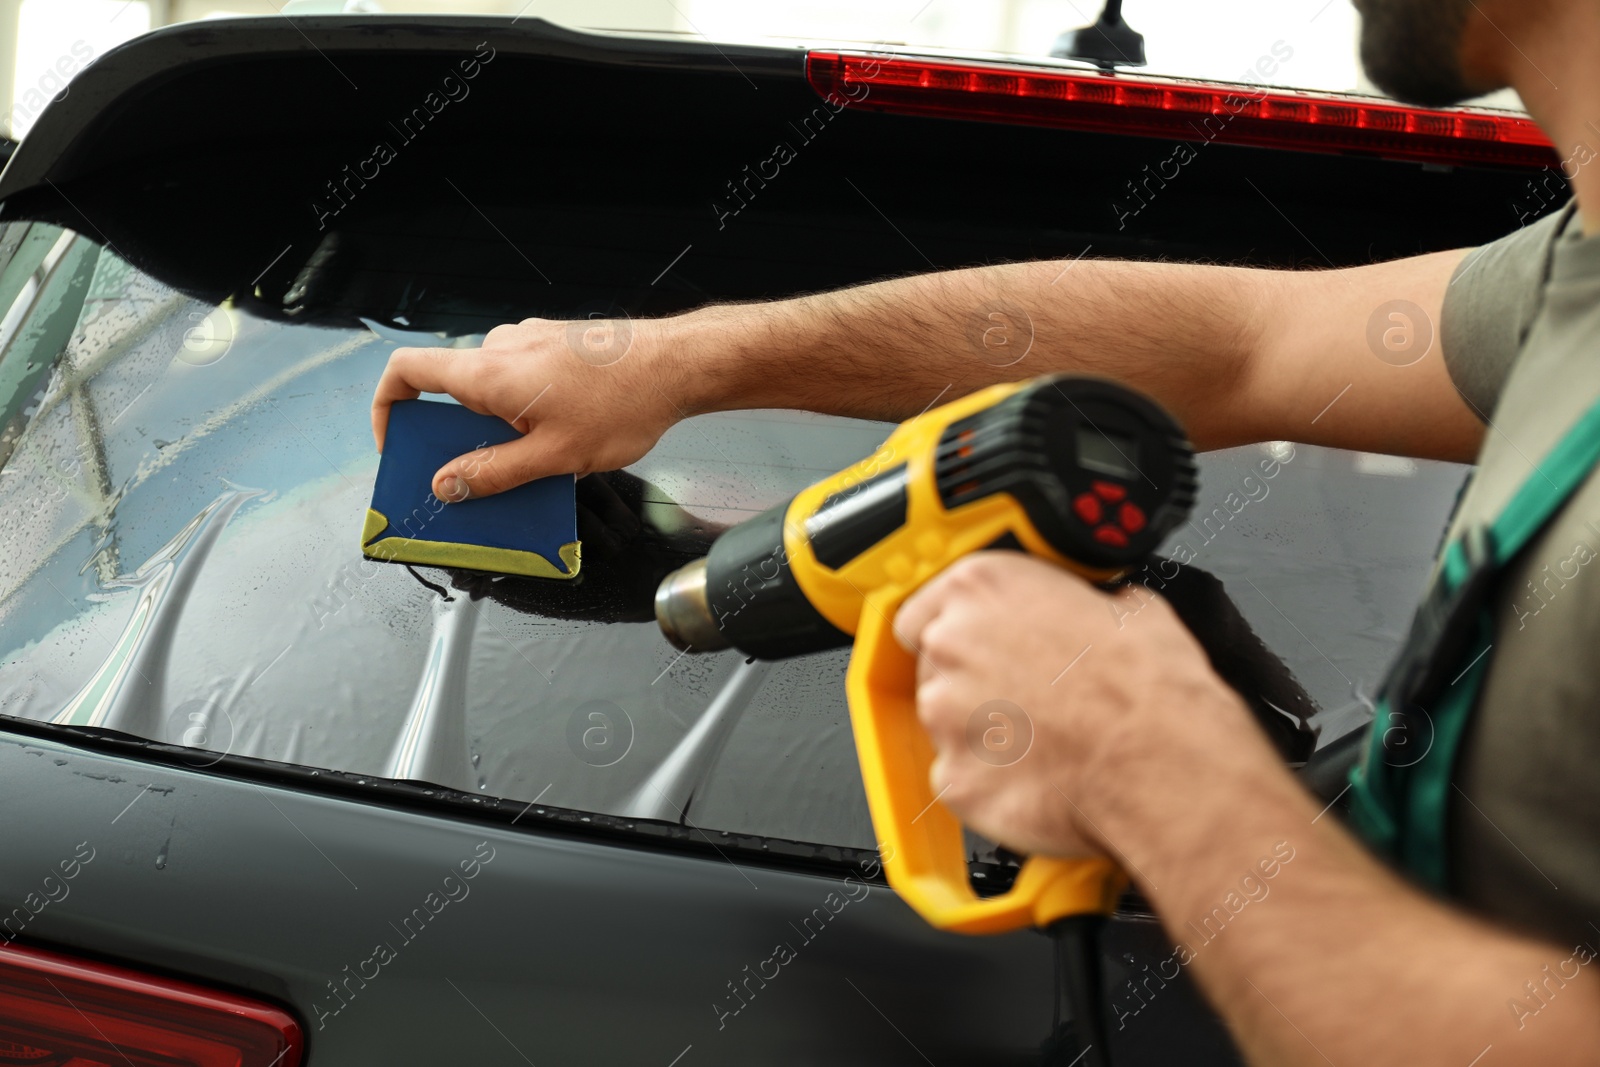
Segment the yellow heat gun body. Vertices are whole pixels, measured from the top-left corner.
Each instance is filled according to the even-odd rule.
[[[872,819],[889,884],[925,919],[939,929],[975,934],[1048,926],[1068,916],[1109,914],[1126,882],[1107,859],[1028,858],[1008,891],[981,898],[970,885],[961,822],[937,801],[928,776],[935,752],[915,712],[916,663],[891,632],[897,609],[915,590],[962,555],[992,547],[1026,551],[1097,582],[1109,580],[1143,563],[1169,531],[1188,516],[1196,487],[1192,450],[1177,423],[1149,398],[1108,380],[1057,375],[987,388],[901,424],[871,457],[798,493],[790,502],[723,533],[707,557],[667,576],[656,596],[656,613],[664,633],[680,648],[703,652],[732,646],[760,658],[782,658],[853,643],[846,695]]]

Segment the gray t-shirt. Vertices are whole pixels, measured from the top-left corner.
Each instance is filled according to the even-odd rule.
[[[1496,631],[1489,670],[1456,767],[1449,826],[1453,882],[1467,905],[1567,946],[1600,940],[1600,873],[1600,562],[1600,478],[1591,476],[1503,577],[1495,605]],[[1600,238],[1586,239],[1571,207],[1470,254],[1458,268],[1446,295],[1440,332],[1443,356],[1457,388],[1489,426],[1478,464],[1449,532],[1453,538],[1466,522],[1490,522],[1568,428],[1600,398]]]

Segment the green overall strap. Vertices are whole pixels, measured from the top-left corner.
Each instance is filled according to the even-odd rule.
[[[1462,741],[1490,662],[1495,638],[1490,594],[1498,577],[1571,497],[1600,462],[1600,405],[1598,401],[1575,423],[1530,474],[1491,525],[1470,527],[1445,548],[1435,580],[1418,611],[1405,647],[1384,683],[1363,761],[1351,771],[1351,824],[1375,849],[1391,857],[1427,885],[1448,890],[1447,825],[1452,778]]]

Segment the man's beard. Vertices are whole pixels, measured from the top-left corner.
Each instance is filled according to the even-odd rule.
[[[1425,106],[1447,106],[1480,94],[1486,89],[1469,85],[1460,63],[1463,33],[1472,0],[1352,0],[1361,15],[1360,55],[1364,69],[1376,86],[1402,102]]]

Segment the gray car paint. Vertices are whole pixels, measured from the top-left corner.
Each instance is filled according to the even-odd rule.
[[[13,827],[0,877],[0,900],[19,900],[85,841],[94,852],[63,897],[33,916],[25,937],[222,984],[288,1004],[305,1020],[312,1063],[684,1063],[1033,1063],[1048,1030],[1052,991],[1049,947],[1033,932],[975,939],[932,931],[883,886],[584,841],[394,809],[75,749],[55,742],[0,736],[0,800]],[[1174,1020],[1194,1011],[1192,995],[1175,987],[1117,1038],[1131,1049],[1167,1041]],[[1142,963],[1165,955],[1153,923],[1118,923],[1113,966],[1128,952]],[[779,944],[791,946],[792,959],[770,964]],[[480,859],[476,878],[464,878],[460,864]],[[381,943],[393,959],[369,964]],[[1206,1043],[1187,1020],[1188,1043]]]

